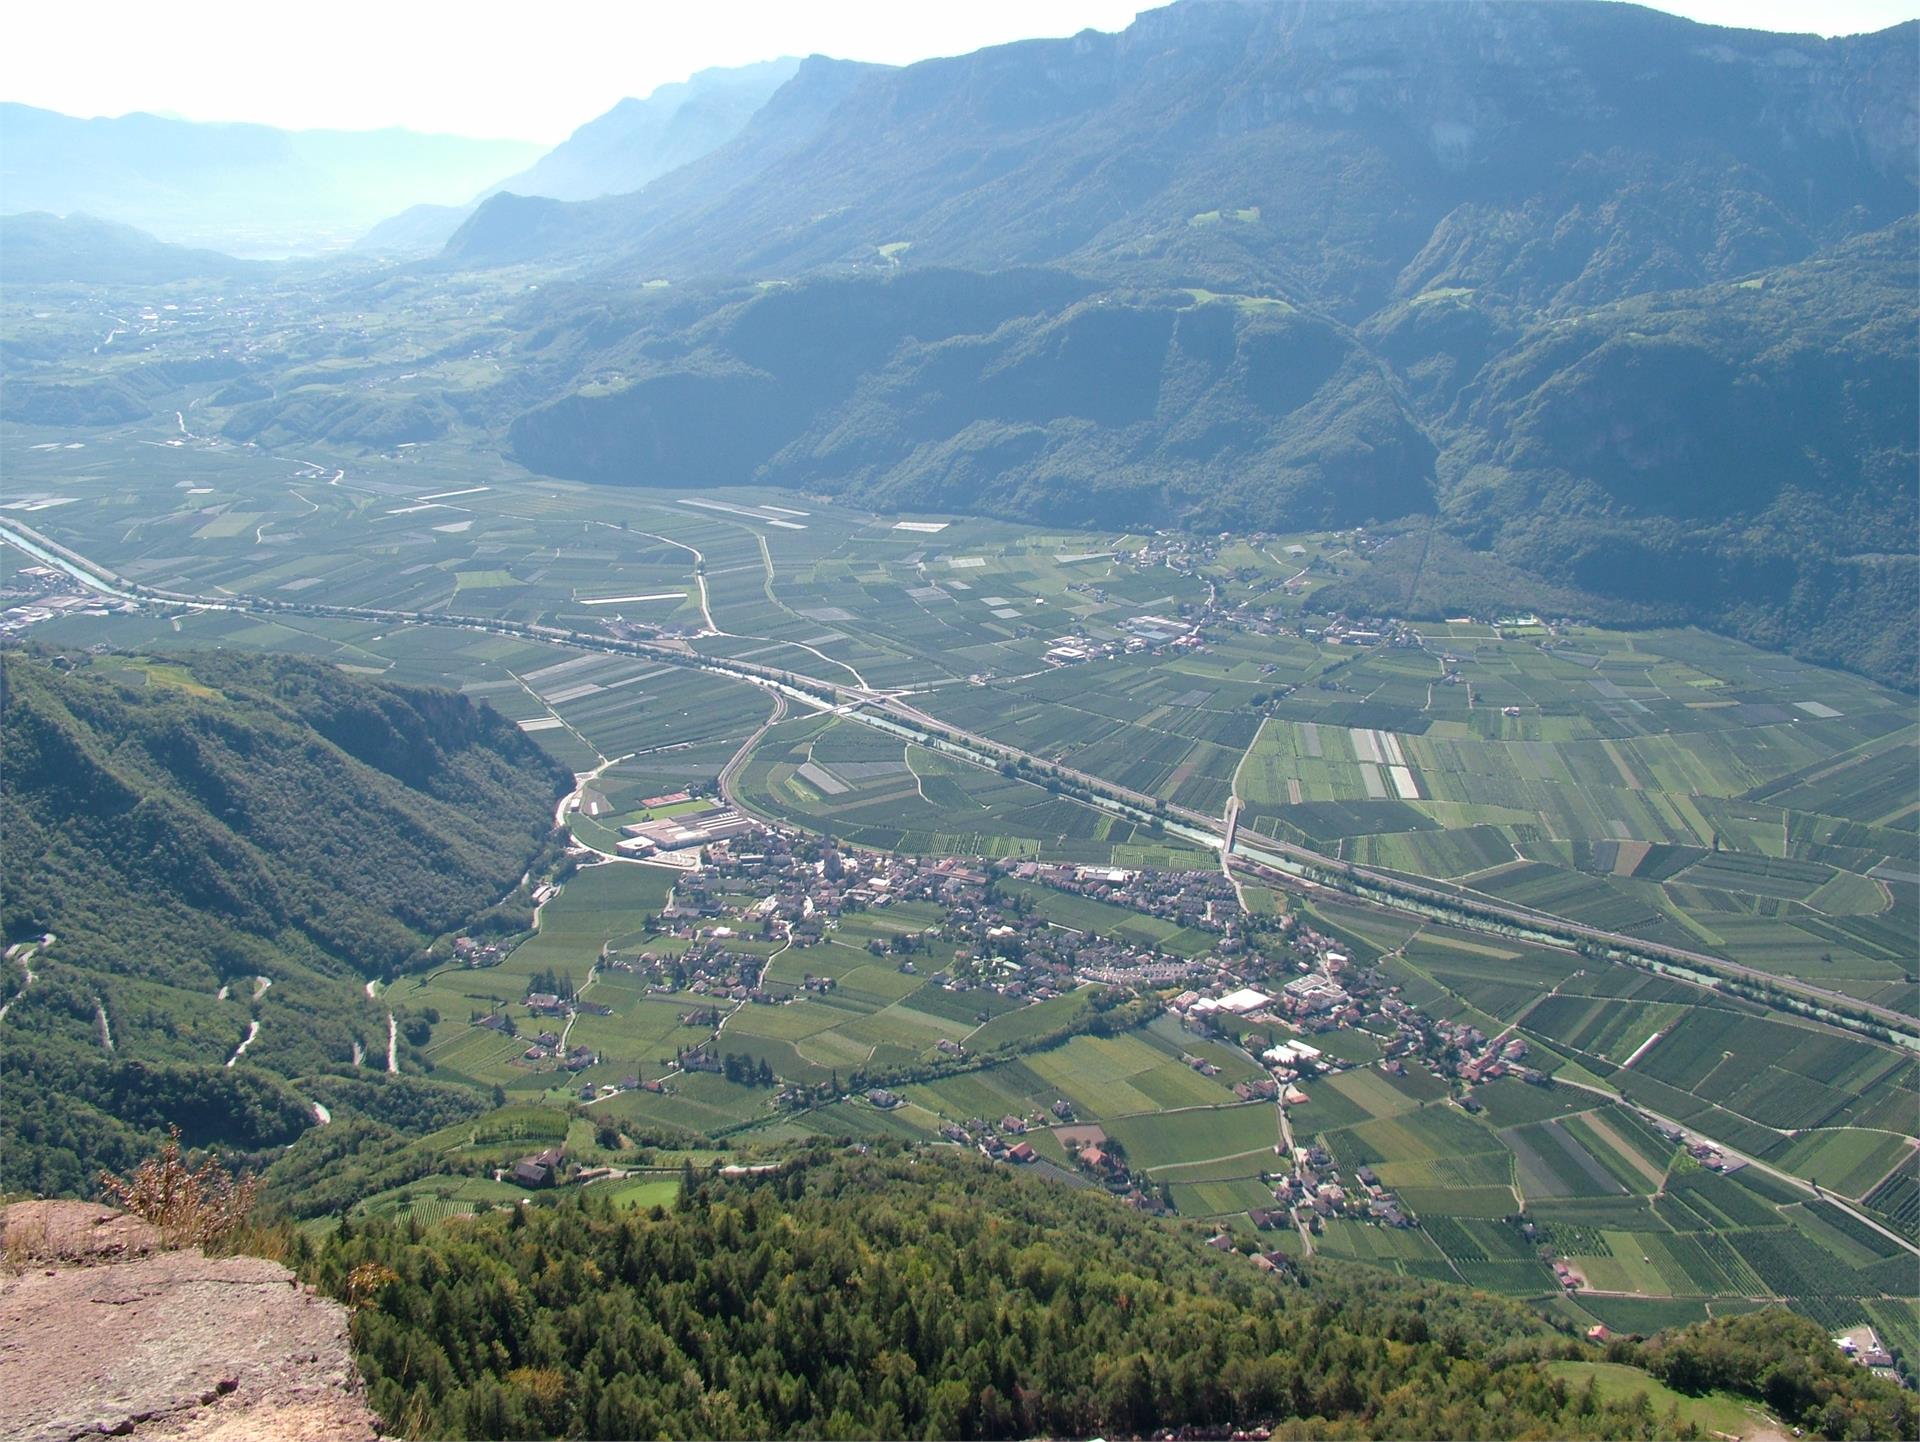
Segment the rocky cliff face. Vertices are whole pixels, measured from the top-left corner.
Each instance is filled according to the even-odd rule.
[[[17,1203],[0,1212],[0,1241],[7,1263],[0,1275],[0,1431],[26,1442],[71,1442],[85,1436],[113,1435],[178,1442],[326,1442],[377,1437],[377,1423],[361,1399],[357,1372],[348,1350],[346,1309],[301,1287],[286,1267],[254,1257],[209,1258],[197,1250],[161,1251],[153,1228],[111,1209],[74,1202]]]

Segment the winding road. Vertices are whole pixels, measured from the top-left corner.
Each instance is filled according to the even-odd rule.
[[[261,1023],[256,1019],[251,1021],[246,1035],[225,1064],[226,1068],[231,1069],[242,1058],[249,1047],[257,1037],[261,1029]]]
[[[23,943],[9,949],[9,957],[18,962],[23,972],[23,980],[20,990],[0,1006],[0,1020],[4,1020],[15,1001],[19,1000],[31,986],[36,978],[30,964],[38,947],[38,943]]]

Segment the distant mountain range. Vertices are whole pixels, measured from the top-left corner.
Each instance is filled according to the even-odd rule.
[[[423,254],[439,249],[486,198],[504,193],[576,202],[637,191],[660,176],[705,155],[736,136],[799,67],[799,60],[788,58],[735,68],[712,68],[696,73],[687,81],[660,86],[643,99],[628,98],[579,129],[527,169],[493,185],[465,205],[417,205],[373,228],[360,242],[361,250]]]
[[[1032,41],[891,71],[810,58],[733,140],[633,194],[580,203],[495,196],[447,244],[446,266],[545,265],[574,273],[524,307],[516,379],[494,397],[517,458],[554,474],[633,483],[762,481],[838,490],[901,508],[973,509],[1094,525],[1323,525],[1433,516],[1448,536],[1577,593],[1601,615],[1704,622],[1910,685],[1915,681],[1916,234],[1920,25],[1835,41],[1713,28],[1625,5],[1191,0],[1143,15],[1126,33]],[[792,290],[708,285],[608,313],[603,300],[643,279],[731,276]]]
[[[1627,5],[1396,0],[1190,0],[1144,14],[1123,34],[1028,41],[892,70],[810,60],[736,141],[635,194],[545,209],[537,245],[483,209],[451,246],[454,259],[585,262],[675,278],[718,273],[784,277],[821,266],[873,266],[883,258],[980,268],[1055,263],[1112,277],[1265,290],[1357,321],[1386,303],[1441,287],[1470,286],[1530,306],[1576,306],[1747,274],[1911,213],[1916,185],[1915,26],[1840,41],[1716,29]]]
[[[374,131],[288,131],[260,125],[192,122],[139,113],[113,118],[81,119],[14,103],[0,103],[0,211],[92,215],[144,229],[162,240],[249,256],[311,254],[345,245],[386,216],[419,201],[462,201],[501,176],[533,161],[545,147],[523,141],[471,139],[394,129]]]

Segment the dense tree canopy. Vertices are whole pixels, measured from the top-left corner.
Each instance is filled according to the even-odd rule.
[[[1317,1265],[1283,1279],[1094,1197],[954,1156],[816,1153],[768,1174],[730,1179],[692,1177],[673,1211],[624,1212],[588,1197],[430,1228],[392,1222],[343,1225],[304,1264],[322,1287],[363,1300],[353,1330],[377,1409],[412,1436],[920,1436],[954,1438],[1147,1433],[1164,1426],[1273,1424],[1290,1436],[1639,1437],[1687,1435],[1688,1428],[1639,1399],[1604,1404],[1593,1390],[1554,1380],[1541,1359],[1599,1355],[1510,1302],[1477,1293],[1400,1280],[1367,1268]],[[1860,1415],[1891,1422],[1878,1392]]]

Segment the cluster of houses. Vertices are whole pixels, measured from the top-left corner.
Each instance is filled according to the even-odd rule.
[[[1471,1084],[1511,1075],[1526,1081],[1534,1075],[1533,1069],[1524,1064],[1530,1050],[1525,1041],[1517,1036],[1510,1036],[1487,1043],[1481,1053],[1461,1066],[1458,1073],[1460,1079]]]
[[[522,1158],[496,1177],[497,1180],[509,1181],[530,1189],[541,1189],[557,1185],[562,1178],[563,1152],[557,1145]]]
[[[1218,871],[1135,869],[1026,861],[1013,864],[1009,873],[1016,879],[1037,881],[1062,892],[1090,897],[1192,928],[1219,933],[1227,932],[1242,915],[1233,884]]]
[[[1705,1169],[1723,1174],[1730,1175],[1742,1169],[1746,1164],[1740,1159],[1726,1157],[1714,1144],[1698,1139],[1690,1139],[1681,1128],[1671,1123],[1643,1112],[1636,1114],[1665,1139],[1677,1145],[1685,1146],[1689,1155]]]
[[[545,1030],[532,1037],[516,1063],[534,1070],[564,1070],[570,1073],[578,1073],[599,1064],[601,1056],[591,1048],[583,1045],[564,1046],[561,1033]],[[519,1037],[519,1030],[512,1018],[503,1010],[497,1010],[474,1018],[471,1023],[475,1027],[493,1031],[507,1037]]]
[[[1454,1076],[1470,1086],[1507,1077],[1540,1084],[1547,1078],[1525,1062],[1530,1050],[1523,1039],[1503,1033],[1490,1040],[1476,1026],[1450,1022],[1435,1022],[1411,1014],[1404,1022],[1409,1030],[1424,1036],[1426,1053],[1443,1074]],[[1469,1111],[1479,1110],[1469,1095],[1465,1103]]]
[[[1256,1250],[1249,1254],[1249,1261],[1261,1271],[1273,1274],[1284,1274],[1293,1268],[1294,1262],[1284,1252],[1277,1250]],[[1225,1253],[1231,1253],[1239,1250],[1239,1244],[1230,1232],[1220,1232],[1209,1238],[1206,1245],[1215,1250]]]
[[[716,927],[698,935],[685,950],[678,953],[645,949],[633,954],[610,953],[600,964],[610,971],[628,973],[646,980],[649,992],[660,994],[689,994],[721,1001],[774,1001],[759,985],[765,959],[755,955],[730,949],[727,944],[737,933],[729,927]]]
[[[1905,1385],[1896,1369],[1896,1359],[1880,1338],[1875,1328],[1869,1325],[1862,1325],[1833,1337],[1834,1345],[1852,1361],[1899,1385]]]
[[[1310,1230],[1318,1231],[1323,1220],[1342,1216],[1396,1228],[1408,1228],[1416,1224],[1393,1191],[1381,1183],[1370,1167],[1357,1165],[1350,1184],[1344,1181],[1324,1149],[1316,1145],[1295,1148],[1296,1171],[1274,1178],[1274,1198]]]
[[[751,831],[750,850],[739,838],[705,845],[706,866],[683,875],[657,921],[660,930],[689,944],[680,956],[620,955],[606,957],[606,966],[653,975],[659,986],[740,1000],[781,1000],[759,993],[752,959],[727,950],[727,942],[740,935],[783,936],[802,948],[821,940],[847,912],[886,907],[899,900],[932,900],[945,912],[938,927],[869,943],[881,955],[899,954],[902,970],[923,970],[954,991],[982,988],[1025,1001],[1044,1000],[1086,983],[1151,989],[1210,984],[1263,964],[1237,935],[1241,914],[1230,882],[1216,871],[1165,871],[946,858],[933,859],[841,852],[821,840],[764,827]],[[1221,937],[1214,954],[1193,958],[1053,925],[1032,906],[998,888],[1009,877],[1105,901]]]
[[[1424,641],[1420,634],[1407,623],[1387,618],[1335,616],[1322,628],[1303,627],[1300,633],[1302,637],[1322,644],[1361,647],[1379,646],[1424,649]]]
[[[991,1159],[1016,1164],[1031,1164],[1039,1158],[1032,1144],[1023,1138],[1030,1128],[1028,1119],[1008,1114],[995,1123],[974,1116],[961,1123],[948,1122],[942,1125],[941,1134],[946,1140],[962,1146],[972,1146]]]
[[[598,1064],[600,1056],[589,1047],[578,1045],[563,1049],[561,1036],[551,1031],[543,1031],[537,1035],[522,1054],[521,1061],[532,1064],[552,1062],[560,1069],[576,1073]]]
[[[495,965],[504,959],[510,949],[506,944],[498,941],[483,941],[464,935],[455,938],[452,944],[455,959],[463,965],[475,968]]]

